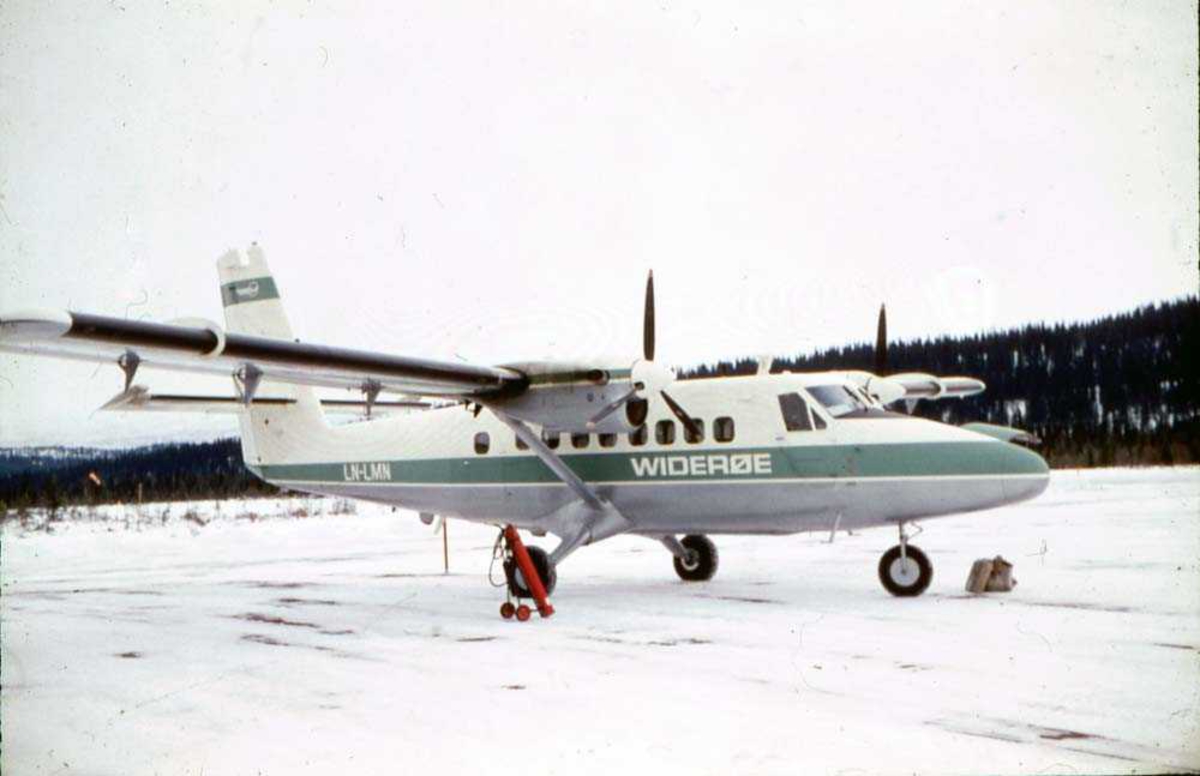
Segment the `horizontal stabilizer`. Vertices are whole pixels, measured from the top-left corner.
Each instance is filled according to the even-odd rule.
[[[245,407],[240,397],[205,396],[170,394],[151,394],[146,386],[135,385],[115,396],[99,409],[107,411],[188,412],[214,414],[239,414]],[[377,401],[371,403],[371,415],[376,416],[426,409],[434,405],[423,402],[402,400],[392,401]],[[353,414],[366,415],[367,402],[363,400],[320,399],[321,407],[326,413]],[[268,407],[293,405],[296,401],[292,398],[261,396],[253,399],[255,405]]]

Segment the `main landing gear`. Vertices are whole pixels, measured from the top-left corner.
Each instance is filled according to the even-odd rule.
[[[891,548],[882,555],[879,563],[878,572],[882,585],[892,594],[899,597],[911,597],[919,595],[927,589],[932,579],[932,567],[926,555],[918,548],[908,543],[910,537],[905,531],[903,521],[899,525],[899,536],[900,544]]]
[[[674,567],[677,574],[683,581],[706,581],[712,578],[717,571],[719,558],[716,546],[706,535],[689,535],[678,541],[674,536],[663,537],[661,541],[674,556]]]
[[[515,617],[519,621],[527,621],[533,612],[528,605],[521,603],[522,599],[533,599],[539,614],[544,618],[553,615],[554,609],[548,599],[556,584],[556,573],[554,565],[547,553],[539,547],[526,547],[521,540],[517,531],[512,525],[503,527],[493,552],[493,561],[502,558],[508,596],[499,613],[506,620]]]
[[[552,595],[556,586],[557,576],[555,567],[551,561],[547,552],[539,547],[530,545],[525,548],[548,597]],[[520,598],[532,598],[533,594],[514,556],[510,555],[504,562],[504,571],[510,593],[514,596]]]

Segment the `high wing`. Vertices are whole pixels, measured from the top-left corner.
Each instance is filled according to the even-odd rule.
[[[120,365],[126,371],[127,387],[139,365],[178,371],[234,376],[244,383],[261,381],[360,390],[368,394],[393,393],[446,398],[499,397],[523,391],[528,381],[524,374],[514,369],[436,361],[229,332],[211,322],[152,323],[69,311],[28,310],[0,314],[0,351],[31,354]]]
[[[883,376],[861,371],[845,372],[846,379],[860,388],[884,405],[889,405],[902,400],[909,404],[922,400],[935,400],[947,398],[962,398],[984,392],[986,385],[978,379],[958,376],[942,377],[924,373],[907,373]]]

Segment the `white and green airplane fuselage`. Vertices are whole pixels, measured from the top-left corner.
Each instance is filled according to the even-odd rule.
[[[560,435],[553,454],[631,522],[630,532],[651,535],[703,533],[788,533],[810,530],[867,527],[991,508],[1037,496],[1047,487],[1048,469],[1041,457],[1026,448],[962,428],[873,408],[834,417],[805,388],[841,384],[838,374],[773,374],[677,382],[672,395],[705,427],[705,440],[689,443],[681,425],[659,402],[651,403],[643,442],[628,433]],[[444,516],[532,529],[546,528],[545,519],[578,497],[531,449],[520,449],[513,431],[486,409],[476,414],[455,406],[270,437],[270,418],[290,410],[253,410],[246,415],[247,463],[260,477],[293,490],[359,498]],[[779,396],[798,393],[814,420],[804,430],[787,430]],[[732,420],[732,440],[717,442],[713,434],[715,418]],[[671,425],[673,432],[658,434],[659,423]]]

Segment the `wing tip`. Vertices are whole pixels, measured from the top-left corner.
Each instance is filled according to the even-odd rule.
[[[25,339],[46,339],[60,336],[69,331],[73,324],[72,316],[68,311],[59,309],[35,308],[20,308],[0,311],[0,339],[10,340]]]

